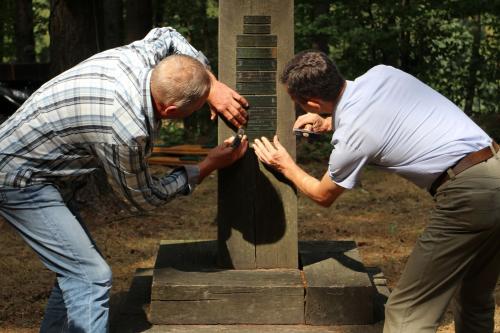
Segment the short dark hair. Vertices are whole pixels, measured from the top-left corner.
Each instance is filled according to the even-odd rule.
[[[338,70],[335,64],[328,57],[325,53],[312,50],[297,53],[286,65],[281,75],[280,79],[282,83],[287,85],[289,94],[295,98],[300,102],[304,102],[311,98],[318,98],[327,101],[335,101],[340,93],[345,81],[345,80]]]

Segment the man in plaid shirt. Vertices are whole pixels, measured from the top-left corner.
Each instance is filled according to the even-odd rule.
[[[246,122],[246,100],[214,77],[206,68],[208,62],[205,56],[194,48],[172,28],[158,28],[152,30],[143,40],[97,54],[49,81],[34,93],[0,128],[0,213],[36,252],[46,266],[58,275],[48,303],[40,332],[106,332],[108,328],[109,292],[111,285],[111,270],[97,249],[86,229],[69,210],[62,198],[57,185],[61,181],[71,180],[103,168],[114,190],[132,206],[140,210],[150,210],[164,204],[179,194],[186,195],[192,192],[195,186],[212,171],[230,165],[244,154],[248,145],[245,139],[238,148],[230,148],[230,139],[210,152],[206,159],[196,166],[184,166],[160,178],[151,176],[147,160],[150,155],[161,119],[183,118],[200,108],[207,101],[210,105],[214,116],[219,113],[238,127]]]

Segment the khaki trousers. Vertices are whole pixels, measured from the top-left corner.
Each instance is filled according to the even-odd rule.
[[[495,306],[494,291],[500,271],[500,152],[495,156],[464,171],[439,187],[435,196],[435,207],[430,217],[430,222],[418,240],[397,286],[391,294],[386,305],[384,333],[427,333],[436,332],[441,318],[445,312],[449,303],[453,303],[456,333],[492,333],[494,329],[494,316]]]

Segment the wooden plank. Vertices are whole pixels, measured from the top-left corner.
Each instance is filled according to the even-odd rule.
[[[236,59],[236,70],[241,71],[275,71],[277,68],[277,63],[276,59]]]
[[[377,267],[368,267],[366,268],[372,282],[376,289],[376,293],[374,297],[374,315],[376,321],[383,321],[385,317],[385,305],[390,295],[390,290],[387,285],[387,281],[382,271]]]
[[[235,74],[237,75],[236,80],[238,82],[276,82],[276,72],[272,71],[239,71]]]
[[[296,325],[162,325],[154,326],[144,332],[145,333],[382,333],[382,325],[360,325],[338,326],[318,326]]]
[[[257,16],[253,15],[255,16],[244,16],[244,21],[243,19],[244,24],[270,24],[271,22],[271,16]]]
[[[246,34],[270,34],[271,32],[271,25],[265,24],[245,24],[243,28],[243,33]]]
[[[304,322],[304,290],[299,270],[246,270],[183,271],[172,269],[155,269],[152,288],[150,320],[155,324],[298,324]]]
[[[155,264],[155,269],[169,268],[173,268],[185,270],[194,269],[216,269],[216,264],[217,240],[161,240]]]
[[[219,172],[218,222],[219,228],[219,255],[221,263],[228,267],[243,268],[298,268],[297,231],[297,210],[295,189],[280,177],[267,171],[257,160],[254,153],[249,151],[245,157],[234,165]],[[237,79],[236,68],[240,71],[280,71],[288,60],[292,58],[294,46],[293,0],[270,0],[266,1],[244,0],[220,0],[219,5],[219,41],[224,41],[219,44],[219,79],[235,89]],[[294,123],[293,104],[282,85],[277,85],[275,95],[255,96],[245,95],[250,104],[250,109],[258,107],[277,108],[276,123],[276,132],[291,155],[295,158],[295,137],[290,130]],[[242,28],[244,34],[271,33],[277,37],[277,47],[272,51],[254,51],[262,48],[254,48],[241,56],[274,56],[278,59],[267,58],[263,59],[248,58],[240,59],[236,56],[236,35],[241,34]],[[245,24],[243,16],[271,16],[271,24]],[[221,121],[218,128],[220,142],[235,132],[228,127]],[[252,128],[247,128],[248,132],[252,134]],[[272,70],[265,66],[273,66]]]
[[[256,58],[261,59],[276,58],[277,56],[277,48],[272,47],[264,48],[242,47],[237,47],[236,52],[236,57],[239,59],[243,59],[247,58],[254,59]]]
[[[277,35],[237,35],[237,46],[242,47],[277,47]]]
[[[345,242],[323,241],[299,242],[299,253],[306,282],[306,311],[305,316],[306,324],[315,325],[356,324],[370,324],[374,322],[374,309],[373,305],[375,290],[362,263],[354,241]]]
[[[198,160],[180,159],[179,157],[159,156],[153,156],[148,159],[148,164],[153,165],[175,166],[188,165],[196,164],[200,162]]]
[[[209,148],[205,148],[200,145],[179,145],[181,146],[163,147],[159,146],[155,146],[153,149],[153,154],[157,154],[161,153],[165,154],[184,155],[203,155],[201,156],[207,155],[210,150]]]
[[[144,313],[144,307],[150,304],[151,298],[151,289],[153,273],[153,268],[141,268],[136,270],[128,293],[127,294],[125,301],[121,306],[121,313],[128,314],[140,314]]]

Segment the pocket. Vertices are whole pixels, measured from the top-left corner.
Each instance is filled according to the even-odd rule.
[[[6,208],[17,209],[34,209],[44,207],[65,205],[58,190],[52,184],[37,184],[35,185],[31,185],[21,188],[16,188],[12,187],[4,188],[0,191],[4,196],[3,204]]]
[[[461,188],[449,188],[443,191],[436,202],[436,210],[439,214],[452,219],[452,223],[461,229],[469,231],[479,231],[493,228],[498,223],[500,223],[500,188],[495,189]]]

